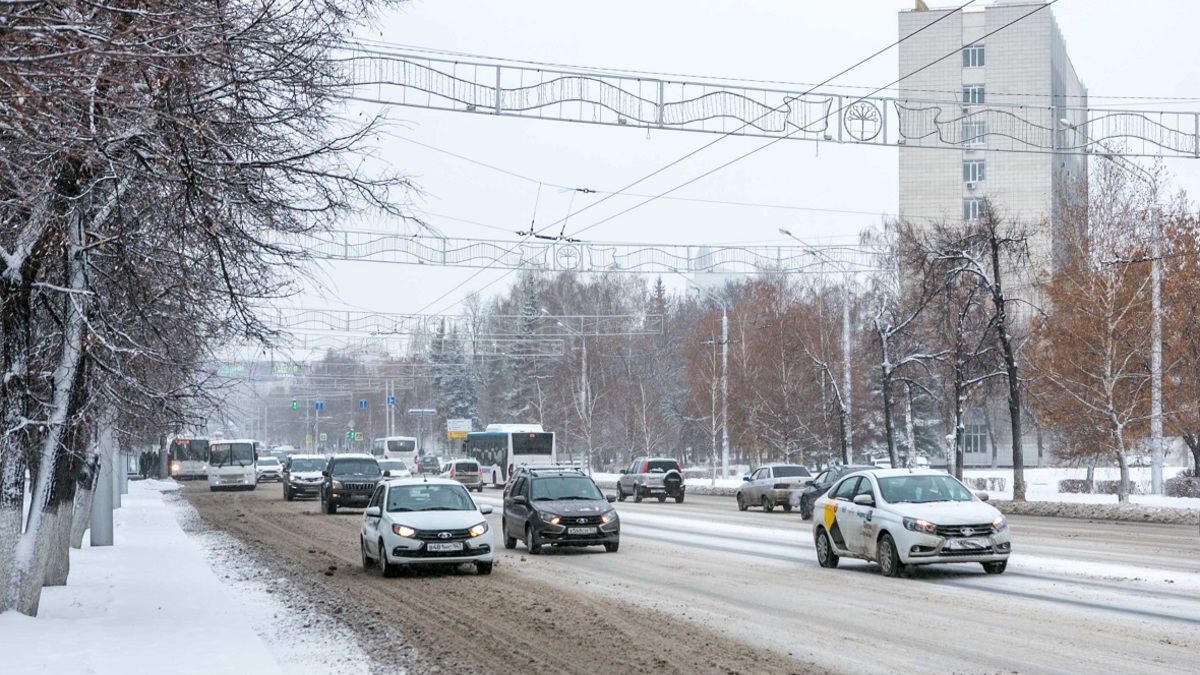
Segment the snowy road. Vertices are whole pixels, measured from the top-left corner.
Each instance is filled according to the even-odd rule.
[[[574,620],[585,619],[584,634],[609,636],[616,649],[580,649],[571,661],[573,672],[610,672],[662,653],[667,672],[713,672],[732,667],[743,672],[807,672],[824,669],[843,672],[1101,672],[1175,673],[1191,670],[1200,641],[1200,540],[1194,527],[1012,518],[1016,552],[1005,575],[987,577],[977,564],[921,568],[912,579],[883,579],[875,565],[847,560],[835,571],[817,566],[809,526],[793,513],[738,512],[729,498],[692,496],[684,504],[622,503],[623,540],[621,552],[562,550],[534,558],[522,548],[503,554],[492,578],[453,577],[454,585],[480,601],[462,606],[468,617],[454,624],[451,630],[489,632],[498,620],[512,629],[521,623],[510,607],[491,601],[492,592],[521,594],[525,606],[549,603],[562,622],[508,639],[550,648]],[[356,560],[357,516],[317,516],[315,503],[283,503],[274,489],[243,495],[213,495],[189,491],[191,500],[210,521],[288,556],[295,548],[278,530],[325,538],[312,544],[344,560]],[[444,578],[397,579],[388,589],[401,597],[415,595],[434,611]],[[436,630],[415,638],[432,662],[444,666],[437,653],[455,654],[456,638]],[[496,673],[517,664],[502,653],[472,665]],[[357,570],[346,589],[393,583]],[[478,500],[499,507],[499,492],[488,490]],[[542,670],[553,671],[554,661],[531,658]],[[330,580],[313,572],[317,584]]]

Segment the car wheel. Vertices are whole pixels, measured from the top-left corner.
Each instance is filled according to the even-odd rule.
[[[800,500],[799,509],[802,520],[809,520],[813,518],[813,511],[811,505],[806,498],[802,496]]]
[[[373,564],[372,560],[369,556],[365,540],[360,537],[360,541],[362,564],[364,570],[370,570]]]
[[[640,503],[643,498],[640,486],[635,486],[633,495],[635,503]]]
[[[606,552],[611,553],[616,553],[619,549],[619,540],[614,542],[605,542],[604,545]]]
[[[675,497],[675,502],[678,503],[683,503],[685,494],[681,493]]]
[[[390,564],[387,559],[387,553],[384,541],[381,538],[378,543],[379,551],[379,567],[382,577],[391,578],[397,576],[398,572],[398,568],[394,565]]]
[[[620,502],[624,502],[626,499],[626,495],[622,489],[619,483],[617,485],[617,500]]]
[[[745,511],[748,509],[748,505],[745,503],[743,495],[740,493],[736,494],[737,507],[739,511]]]
[[[509,535],[506,522],[502,516],[502,524],[503,544],[506,549],[515,549],[517,544],[517,539]]]
[[[535,555],[541,554],[542,550],[542,544],[538,536],[531,526],[527,526],[525,543],[530,554]]]
[[[839,562],[839,556],[835,553],[833,549],[827,533],[823,528],[819,528],[816,537],[815,545],[818,561],[821,567],[830,568],[836,568]]]
[[[884,533],[881,537],[878,543],[878,561],[883,575],[890,577],[898,577],[903,575],[905,566],[901,561],[894,541],[890,534]]]
[[[1004,561],[997,561],[980,563],[987,574],[996,575],[1001,574],[1006,570],[1007,562],[1006,560]]]
[[[660,503],[664,503],[666,500],[666,495],[661,495],[657,497],[657,498]]]
[[[783,511],[790,513],[793,509],[792,505],[789,500],[789,502],[785,502],[781,504]]]
[[[764,495],[761,499],[761,506],[765,512],[772,512],[774,508],[774,504]]]
[[[490,575],[493,568],[493,561],[480,561],[475,563],[476,571],[478,575]]]

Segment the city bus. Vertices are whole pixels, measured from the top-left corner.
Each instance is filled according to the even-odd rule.
[[[226,490],[255,490],[257,483],[257,463],[258,441],[251,439],[213,440],[209,445],[208,470],[208,483],[211,491]]]
[[[556,449],[554,432],[545,432],[541,425],[521,424],[490,424],[483,432],[469,432],[463,444],[464,455],[479,462],[486,482],[490,482],[497,487],[503,486],[515,467],[524,464],[552,464],[556,462]]]
[[[167,450],[169,460],[168,467],[170,476],[178,480],[190,480],[203,479],[207,478],[209,441],[201,438],[182,438],[176,437],[169,441]]]
[[[413,462],[416,455],[417,438],[413,437],[392,436],[378,438],[373,441],[371,454],[378,459],[401,459],[407,462]]]

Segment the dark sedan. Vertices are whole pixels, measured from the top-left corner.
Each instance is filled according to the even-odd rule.
[[[821,472],[813,479],[811,483],[800,492],[797,505],[802,519],[807,520],[811,519],[813,515],[813,506],[816,500],[826,492],[836,482],[845,476],[856,472],[874,469],[876,467],[865,465],[839,465],[832,466]]]

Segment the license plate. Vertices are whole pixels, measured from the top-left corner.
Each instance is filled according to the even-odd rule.
[[[462,542],[432,542],[427,545],[428,550],[432,552],[444,552],[461,551],[463,550],[463,546]]]
[[[951,539],[946,541],[946,548],[957,550],[978,550],[988,548],[990,544],[988,538],[980,538]]]
[[[570,527],[568,530],[568,535],[587,535],[596,534],[598,528],[594,527]]]

